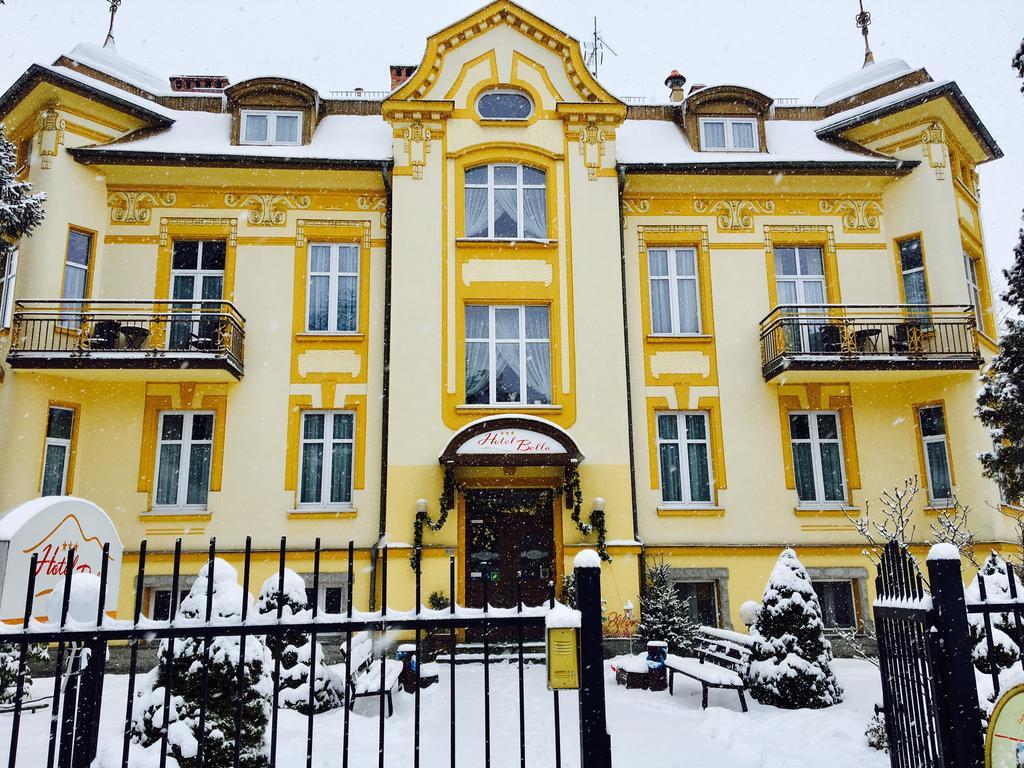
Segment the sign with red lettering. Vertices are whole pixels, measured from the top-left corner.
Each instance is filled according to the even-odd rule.
[[[64,578],[69,566],[70,554],[74,549],[74,572],[100,575],[103,558],[103,544],[109,544],[107,567],[107,605],[111,611],[116,610],[123,548],[117,532],[109,517],[95,504],[80,498],[52,496],[32,500],[10,510],[0,518],[0,621],[11,623],[23,620],[32,555],[37,555],[32,616],[42,620],[47,618],[47,597]]]
[[[457,450],[457,454],[562,454],[566,452],[564,446],[547,436],[534,431],[517,428],[507,428],[488,431],[471,437]]]

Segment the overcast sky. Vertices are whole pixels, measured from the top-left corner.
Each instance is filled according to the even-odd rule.
[[[413,0],[284,0],[123,0],[115,30],[119,53],[161,74],[227,74],[233,81],[257,74],[289,75],[321,89],[388,89],[388,64],[419,64],[426,36],[484,5],[482,0],[447,0],[439,5]],[[743,82],[773,96],[810,98],[830,82],[861,67],[863,42],[854,24],[857,0],[643,0],[635,1],[523,0],[523,5],[582,41],[592,34],[595,14],[604,39],[617,55],[606,53],[598,76],[617,96],[662,95],[664,77],[676,67],[693,83]],[[1024,201],[1024,98],[1009,63],[1024,34],[1024,0],[864,0],[873,17],[870,39],[877,59],[900,57],[914,67],[926,67],[935,80],[955,78],[1007,156],[981,168],[983,215],[988,254],[997,286],[1003,282],[997,272],[1010,263]],[[48,63],[81,40],[103,43],[107,21],[106,0],[8,0],[0,8],[0,92],[34,61]]]

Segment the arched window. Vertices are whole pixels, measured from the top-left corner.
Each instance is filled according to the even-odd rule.
[[[516,164],[491,164],[465,170],[465,238],[522,239],[547,239],[546,176],[543,170]]]
[[[481,118],[489,120],[527,120],[533,112],[533,104],[530,98],[523,94],[516,91],[499,90],[485,92],[477,99],[477,111]]]

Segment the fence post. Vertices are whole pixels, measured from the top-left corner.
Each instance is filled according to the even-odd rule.
[[[611,768],[610,736],[607,731],[605,702],[603,645],[601,619],[600,560],[596,552],[583,549],[574,560],[577,606],[581,613],[580,644],[581,686],[579,696],[581,748],[581,768]]]
[[[937,700],[939,731],[945,735],[945,768],[980,768],[983,763],[983,750],[981,717],[972,656],[972,649],[959,556],[952,557],[947,545],[935,545],[929,554],[927,563],[935,623],[941,655],[936,660],[938,696]]]

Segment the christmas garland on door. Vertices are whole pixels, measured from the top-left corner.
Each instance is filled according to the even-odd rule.
[[[538,495],[537,512],[541,511],[559,494],[564,494],[566,506],[571,508],[571,519],[582,535],[587,536],[596,533],[596,547],[601,560],[612,561],[606,546],[606,524],[604,510],[593,509],[588,522],[584,523],[581,516],[583,499],[578,469],[575,464],[567,464],[562,484]],[[414,571],[418,572],[420,567],[424,527],[436,532],[444,526],[450,513],[455,507],[456,494],[467,490],[456,479],[454,466],[445,467],[442,492],[439,502],[439,514],[436,520],[431,519],[427,510],[417,510],[414,521],[413,540],[413,550],[410,556],[410,563]]]

